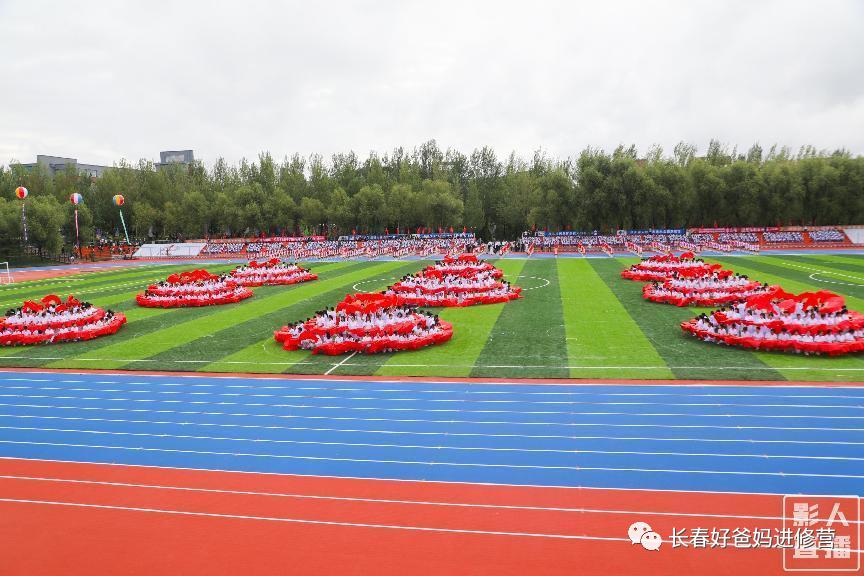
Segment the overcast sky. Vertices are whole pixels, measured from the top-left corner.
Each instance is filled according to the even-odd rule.
[[[525,157],[540,147],[553,156],[572,156],[587,145],[610,148],[635,142],[641,153],[656,142],[669,151],[680,140],[692,141],[703,153],[711,137],[746,149],[753,142],[849,149],[864,154],[864,4],[861,0],[517,2],[508,1],[276,2],[160,2],[0,0],[0,163],[34,161],[37,153],[76,157],[80,162],[110,164],[120,159],[156,159],[160,150],[190,148],[209,165],[220,155],[233,162],[268,149],[277,159],[290,154],[385,151],[399,145],[409,148],[429,139],[464,152],[489,144],[503,157],[514,150]]]

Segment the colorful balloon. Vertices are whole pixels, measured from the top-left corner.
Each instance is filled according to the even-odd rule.
[[[118,207],[123,205],[125,201],[125,200],[123,196],[118,194],[118,195],[113,196],[112,201],[113,201],[114,205],[119,206]]]
[[[27,188],[23,187],[24,186],[20,186],[16,188],[15,193],[18,198],[22,200],[26,198],[29,192],[28,192]]]
[[[70,195],[70,201],[73,205],[77,205],[81,203],[83,200],[82,194],[78,193],[74,193]]]

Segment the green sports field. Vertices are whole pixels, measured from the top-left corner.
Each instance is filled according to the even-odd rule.
[[[284,323],[305,319],[321,308],[334,304],[350,292],[379,290],[406,273],[417,272],[428,261],[312,263],[319,281],[287,287],[257,287],[254,297],[239,304],[217,307],[167,310],[139,308],[132,298],[149,283],[191,266],[150,266],[15,284],[0,288],[0,309],[4,310],[49,293],[73,294],[100,306],[124,312],[130,322],[115,335],[88,342],[0,349],[0,367],[84,368],[355,375],[539,378],[643,378],[861,381],[864,377],[864,356],[833,358],[744,351],[703,343],[683,335],[678,324],[702,311],[642,301],[640,283],[622,280],[618,273],[636,259],[531,258],[494,261],[514,284],[524,287],[524,298],[510,303],[440,311],[442,318],[454,324],[454,339],[441,346],[390,355],[331,357],[284,351],[272,339],[272,331]],[[864,311],[864,256],[815,254],[811,256],[764,256],[709,259],[760,281],[780,284],[790,292],[829,289],[844,295],[850,308]],[[212,272],[227,270],[229,265],[207,267]]]

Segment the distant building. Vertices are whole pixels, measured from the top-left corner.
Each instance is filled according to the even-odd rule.
[[[107,166],[87,164],[79,163],[77,159],[44,155],[37,155],[37,161],[34,163],[22,164],[22,166],[28,169],[32,169],[38,166],[43,168],[52,176],[59,172],[64,172],[70,164],[80,173],[86,174],[92,177],[98,177],[111,167]]]
[[[67,169],[67,166],[73,166],[77,172],[82,173],[94,178],[102,176],[104,172],[113,167],[99,165],[78,163],[78,159],[45,155],[38,155],[35,163],[21,164],[25,168],[30,170],[38,166],[52,176]],[[194,162],[194,154],[192,150],[184,150],[180,151],[160,151],[160,162],[154,164],[157,169],[174,164],[188,165]]]
[[[194,155],[192,150],[183,150],[179,151],[164,151],[160,152],[160,162],[154,165],[159,169],[165,166],[176,164],[188,165],[194,163]]]

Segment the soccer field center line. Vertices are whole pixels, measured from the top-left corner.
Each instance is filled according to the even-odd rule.
[[[61,383],[84,384],[98,384],[205,388],[247,389],[264,390],[268,389],[281,390],[319,390],[379,393],[457,394],[476,395],[572,396],[585,396],[640,397],[644,396],[725,397],[792,398],[860,399],[864,401],[864,395],[818,395],[752,394],[740,393],[732,394],[710,393],[628,392],[546,391],[491,390],[457,389],[451,383],[443,383],[449,388],[433,389],[424,389],[415,387],[394,389],[388,388],[381,389],[368,387],[354,388],[343,388],[328,386],[286,386],[247,384],[243,385],[178,382],[165,383],[160,382],[110,380],[87,380],[15,377],[9,378],[0,376],[0,389],[17,389],[19,386],[5,386],[3,382]],[[633,385],[599,384],[573,384],[572,387],[584,388],[588,386],[595,386],[599,388],[623,388],[632,389]],[[272,378],[256,378],[251,381],[266,380],[288,382],[321,382],[321,380]],[[549,385],[541,383],[525,383],[521,386],[536,388],[550,387],[558,390],[565,385]],[[494,386],[494,383],[482,383],[466,382],[461,384],[473,387],[479,385]],[[192,376],[193,378],[223,380],[228,379],[224,377]],[[773,388],[807,388],[811,386],[774,386]],[[385,380],[370,380],[368,384],[388,384]],[[166,375],[161,377],[189,378],[190,376],[174,376]],[[654,384],[639,385],[646,388],[656,387]],[[354,380],[333,380],[336,381],[358,383]],[[688,390],[694,386],[679,385],[680,387]],[[740,388],[740,386],[725,385],[730,388]],[[141,377],[134,373],[131,377]],[[25,386],[19,387],[26,389],[32,388]],[[825,387],[812,386],[817,389]],[[856,389],[861,387],[844,387]],[[54,389],[49,386],[43,389]],[[435,383],[430,381],[422,384]],[[711,385],[713,389],[719,386]]]
[[[605,455],[662,456],[687,457],[738,458],[809,460],[836,461],[864,461],[861,457],[816,456],[798,455],[693,453],[679,452],[651,452],[629,451],[586,450],[578,449],[568,450],[560,449],[464,446],[400,444],[310,441],[278,439],[247,438],[146,433],[73,429],[29,427],[0,426],[0,430],[52,432],[167,439],[202,440],[221,442],[249,442],[261,444],[277,444],[323,446],[337,446],[367,448],[381,448],[442,451],[446,450],[474,452],[548,453],[577,455],[582,454]]]
[[[847,445],[864,445],[864,442],[842,441],[776,440],[698,438],[689,437],[683,438],[598,436],[554,435],[494,434],[455,432],[365,429],[360,428],[348,429],[313,427],[298,427],[267,425],[213,423],[206,422],[147,420],[51,416],[4,414],[0,413],[0,418],[77,421],[132,424],[159,425],[171,425],[184,427],[193,426],[223,428],[297,431],[302,432],[325,432],[394,435],[499,438],[524,438],[578,440],[615,440],[671,442],[679,441],[696,442],[763,444]]]
[[[850,420],[864,419],[864,415],[860,416],[765,414],[712,414],[670,413],[612,412],[583,412],[544,410],[478,410],[439,408],[417,408],[401,407],[397,408],[374,406],[366,407],[305,404],[229,402],[225,401],[213,402],[193,400],[173,400],[132,398],[44,395],[0,394],[3,398],[22,398],[119,402],[155,403],[228,406],[254,406],[278,408],[312,409],[329,410],[423,412],[439,413],[526,414],[555,414],[573,416],[598,416],[671,417],[740,418],[770,418],[779,419],[784,418]]]
[[[47,387],[43,386],[3,386],[1,390],[34,390],[75,392],[79,391],[109,393],[147,394],[205,396],[218,396],[236,398],[264,398],[359,401],[406,402],[485,404],[513,404],[617,406],[685,406],[689,407],[704,406],[715,407],[726,406],[762,408],[791,408],[864,409],[864,405],[820,404],[763,404],[708,402],[692,402],[688,403],[619,401],[610,402],[559,400],[492,400],[461,398],[392,398],[369,396],[362,396],[290,394],[219,392],[169,390],[139,390],[124,388]],[[0,397],[27,397],[42,398],[50,396],[19,394],[0,394]]]
[[[329,375],[338,368],[343,365],[357,354],[357,351],[354,351],[348,356],[343,360],[337,364],[335,364],[323,374]]]
[[[617,541],[630,542],[627,538],[604,537],[598,536],[490,531],[448,528],[357,523],[290,518],[243,515],[147,508],[81,503],[39,500],[0,498],[0,502],[85,508],[101,509],[202,517],[249,520],[346,527],[384,529],[446,533],[542,538],[576,540]]]
[[[706,513],[645,510],[629,510],[583,507],[559,507],[495,504],[472,502],[460,502],[371,498],[278,492],[267,492],[248,490],[237,490],[156,484],[146,484],[104,481],[74,478],[62,478],[0,474],[0,480],[16,480],[51,483],[79,485],[105,486],[148,490],[252,496],[305,500],[313,500],[344,502],[353,502],[415,506],[445,507],[479,509],[601,514],[620,515],[642,515],[693,518],[708,518],[783,521],[785,517],[777,516]],[[864,524],[864,520],[849,519],[851,524]],[[818,518],[814,521],[826,521],[828,518]]]
[[[670,429],[710,429],[733,430],[755,429],[762,430],[832,431],[843,432],[864,432],[863,428],[799,427],[749,426],[736,425],[732,426],[639,424],[584,423],[562,422],[479,421],[450,419],[446,420],[418,419],[365,418],[338,416],[316,416],[284,414],[239,413],[208,411],[176,410],[162,409],[158,410],[127,408],[116,408],[22,404],[0,403],[0,406],[10,407],[108,412],[121,412],[167,414],[244,417],[338,421],[357,421],[450,424],[541,426],[653,428]]]
[[[747,476],[763,476],[848,479],[864,479],[864,475],[751,471],[711,470],[689,469],[623,468],[588,466],[541,465],[521,464],[483,463],[359,458],[310,456],[304,456],[285,454],[274,454],[161,448],[55,442],[0,440],[0,444],[27,446],[43,446],[63,448],[79,448],[99,450],[117,450],[121,451],[203,455],[212,456],[228,456],[244,458],[262,458],[288,460],[408,465],[416,465],[434,467],[463,467],[544,470],[623,472]]]
[[[139,359],[60,357],[40,356],[22,356],[9,355],[0,356],[0,360],[20,360],[84,362],[159,363],[190,364],[215,364],[282,366],[309,365],[321,366],[322,362],[298,361],[294,362],[246,361],[237,360],[227,361],[220,359],[194,360],[161,359],[143,358]],[[705,366],[599,366],[527,365],[501,365],[417,364],[388,364],[387,367],[404,368],[457,368],[542,369],[614,370],[634,370],[705,369]],[[844,372],[864,372],[864,367],[797,367],[783,367],[781,370],[829,372],[833,371]],[[776,368],[765,366],[723,366],[711,365],[710,369],[746,371],[775,371]],[[369,364],[343,361],[332,365],[365,367]]]

